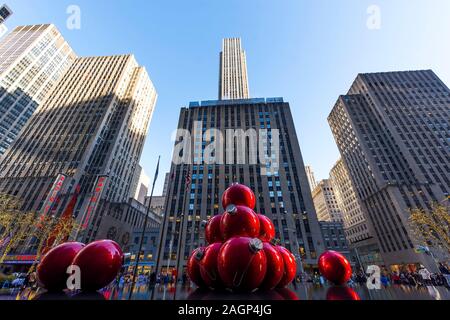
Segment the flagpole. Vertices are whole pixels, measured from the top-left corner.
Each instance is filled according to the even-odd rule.
[[[180,230],[178,236],[178,246],[176,264],[176,268],[175,287],[173,300],[176,300],[178,280],[180,269],[181,255],[184,250],[184,246],[182,249],[183,241],[183,236],[185,220],[186,217],[185,212],[185,207],[186,207],[189,188],[191,184],[191,175],[190,168],[188,168],[188,171],[185,177],[185,191],[183,201],[183,212],[181,213]]]
[[[161,156],[159,156],[156,170],[154,178],[151,192],[148,205],[146,209],[146,214],[144,219],[144,223],[141,236],[140,243],[136,258],[136,261],[133,274],[132,282],[131,286],[128,300],[131,300],[135,285],[138,268],[139,263],[140,259],[140,255],[142,250],[144,239],[148,221],[148,217],[150,213],[150,208],[152,200],[155,184],[158,176],[159,170],[160,160]]]
[[[161,256],[163,252],[162,252],[164,236],[164,232],[166,224],[166,218],[168,205],[169,193],[170,192],[169,188],[168,188],[165,200],[165,212],[162,219],[162,224],[159,229],[159,238],[157,250],[156,263],[155,271],[157,277],[159,272],[160,266],[162,269],[162,265],[163,265]],[[155,300],[156,283],[153,288],[151,296],[151,300]],[[174,173],[172,173],[170,179],[171,182],[174,178]],[[168,271],[170,263],[170,255],[168,261],[168,266],[167,271]],[[172,246],[173,244],[173,233],[172,235]]]

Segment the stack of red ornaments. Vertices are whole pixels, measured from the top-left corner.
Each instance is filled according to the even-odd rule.
[[[254,212],[256,201],[255,195],[249,187],[239,184],[234,184],[223,193],[222,204],[225,211],[222,215],[215,216],[208,221],[205,228],[205,238],[210,246],[197,248],[192,254],[188,262],[188,274],[190,278],[197,286],[214,289],[229,289],[235,291],[253,291],[257,289],[268,290],[285,287],[292,282],[296,274],[296,263],[294,255],[284,247],[274,244],[275,230],[273,222],[267,217]]]
[[[106,286],[114,280],[123,265],[123,253],[120,247],[116,242],[109,240],[98,240],[87,245],[76,242],[69,242],[59,245],[46,253],[37,268],[37,274],[40,285],[50,292],[58,292],[67,289],[67,283],[70,271],[69,266],[75,266],[79,268],[80,289],[85,292],[89,292],[96,291]]]

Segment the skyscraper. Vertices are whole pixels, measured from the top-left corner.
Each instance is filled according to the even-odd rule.
[[[306,164],[305,169],[307,175],[308,181],[311,191],[313,191],[316,187],[318,183],[317,182],[315,178],[314,172],[312,168],[312,166],[307,165]]]
[[[423,264],[435,270],[434,261],[428,254],[415,252],[415,248],[418,244],[414,237],[408,222],[410,208],[422,208],[430,210],[432,203],[445,201],[449,195],[450,185],[450,145],[448,133],[450,126],[449,108],[450,102],[450,90],[431,70],[419,71],[378,73],[358,75],[347,95],[340,96],[328,119],[334,136],[358,198],[361,202],[380,245],[384,261],[395,269],[400,264]]]
[[[343,223],[345,234],[351,248],[356,250],[361,264],[365,267],[369,265],[384,265],[376,239],[370,230],[363,208],[352,184],[350,177],[342,159],[339,159],[330,172],[330,182],[333,188],[335,198],[343,217]]]
[[[1,24],[7,20],[13,13],[11,9],[5,4],[4,3],[1,7],[0,5],[0,24]]]
[[[204,233],[201,227],[202,221],[224,212],[220,204],[223,192],[234,182],[239,182],[249,186],[255,192],[257,199],[255,210],[270,217],[274,222],[278,237],[284,245],[302,259],[304,269],[317,264],[318,255],[324,250],[321,232],[314,208],[289,104],[279,98],[215,101],[192,102],[189,107],[181,109],[178,126],[180,133],[190,132],[191,136],[178,136],[171,169],[171,176],[166,201],[166,213],[163,221],[159,260],[159,268],[176,268],[176,260],[180,259],[180,268],[186,265],[186,261],[194,248],[205,244]],[[266,171],[266,163],[264,159],[256,163],[249,161],[251,152],[265,145],[274,144],[275,139],[279,139],[279,168]],[[248,133],[254,128],[260,138],[258,148],[250,142],[247,148],[239,150],[231,147],[238,139],[234,134],[238,129]],[[225,145],[225,152],[219,157],[220,151],[212,152],[217,155],[216,161],[210,162],[212,154],[208,150],[211,145],[216,145],[219,151],[219,141]],[[186,156],[185,161],[178,163],[179,150]],[[182,151],[177,148],[181,143],[186,143]],[[242,154],[246,161],[238,161]],[[211,135],[213,129],[220,130]],[[217,160],[222,156],[226,161]]]
[[[65,206],[67,200],[79,185],[78,201],[74,213],[81,225],[80,240],[87,241],[112,234],[119,236],[109,225],[117,220],[129,222],[137,219],[136,214],[129,216],[120,206],[124,203],[129,203],[134,173],[137,168],[156,101],[157,95],[145,68],[140,67],[132,55],[77,58],[44,102],[34,114],[27,125],[0,162],[0,192],[15,195],[23,201],[23,209],[28,210],[52,212],[57,216]],[[57,200],[47,211],[47,197],[55,181],[61,173],[66,177]]]
[[[165,178],[163,188],[162,196],[166,196],[169,182],[170,180],[170,173],[166,173],[165,176]]]
[[[133,198],[142,204],[145,204],[145,200],[147,196],[149,189],[150,182],[150,178],[146,173],[140,164],[135,171],[132,184],[130,195],[131,198]]]
[[[219,100],[247,99],[250,98],[247,71],[246,55],[241,46],[241,39],[237,38],[229,38],[223,40],[222,51],[220,54],[220,64],[219,87]]]
[[[312,191],[312,195],[313,201],[317,215],[319,221],[336,222],[341,223],[343,222],[342,213],[337,203],[333,188],[328,178],[319,182],[315,189]]]
[[[26,26],[17,27],[0,42],[0,156],[6,151],[34,112],[43,101],[64,73],[75,60],[76,56],[71,48],[53,24]]]

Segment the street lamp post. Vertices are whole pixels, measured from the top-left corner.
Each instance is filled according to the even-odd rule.
[[[283,229],[286,231],[291,231],[295,236],[296,249],[296,253],[294,256],[298,259],[300,263],[298,264],[300,269],[300,272],[303,276],[304,272],[302,258],[299,251],[300,247],[297,236],[297,230],[290,228],[287,227]]]

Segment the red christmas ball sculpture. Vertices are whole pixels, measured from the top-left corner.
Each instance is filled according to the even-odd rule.
[[[295,256],[287,249],[281,246],[276,246],[276,248],[281,255],[283,259],[284,263],[284,271],[283,276],[277,287],[280,288],[284,288],[294,280],[296,274],[296,270],[297,268]]]
[[[218,267],[219,273],[226,287],[235,291],[252,291],[258,288],[262,283],[266,275],[267,263],[262,241],[256,238],[242,237],[236,237],[227,241],[221,248],[218,260]]]
[[[47,252],[42,259],[37,268],[37,276],[39,281],[44,287],[46,289],[51,292],[61,291],[67,288],[67,279],[69,275],[67,272],[68,267],[71,265],[74,258],[82,249],[86,245],[76,242],[67,242],[56,247]]]
[[[346,287],[336,286],[334,286],[329,288],[327,292],[326,299],[330,301],[341,301],[343,300],[358,301],[362,299],[359,296],[352,288]]]
[[[325,251],[319,258],[318,264],[320,273],[328,280],[333,283],[337,285],[345,284],[350,278],[352,274],[352,269],[350,264],[348,260],[343,255],[338,252],[334,251]]]
[[[248,187],[239,183],[235,183],[229,187],[224,193],[222,197],[222,205],[225,210],[230,204],[246,206],[254,210],[256,203],[256,199],[255,195],[252,190]]]
[[[220,229],[224,240],[226,241],[232,237],[237,236],[247,237],[254,238],[258,237],[260,232],[260,223],[258,217],[255,212],[251,209],[247,207],[243,206],[230,204],[227,208],[225,213],[222,216]]]
[[[258,216],[260,224],[260,233],[259,238],[264,242],[269,242],[273,240],[275,236],[275,228],[273,223],[271,219],[264,215],[259,214],[256,216]]]
[[[222,242],[223,240],[222,234],[220,228],[221,223],[222,215],[217,215],[213,217],[206,223],[205,232],[205,238],[208,244],[212,244],[218,242]]]
[[[282,256],[280,252],[271,244],[267,242],[264,242],[263,247],[264,252],[267,260],[267,268],[266,275],[263,282],[260,287],[260,289],[271,290],[275,288],[280,282],[283,277],[284,273],[284,261]]]
[[[201,276],[200,267],[200,262],[204,256],[205,252],[205,248],[204,247],[200,247],[200,248],[195,249],[192,253],[188,261],[187,266],[187,273],[191,281],[195,283],[198,287],[206,287],[206,285]]]
[[[114,280],[121,268],[123,263],[123,253],[120,247],[116,242],[109,240],[99,240],[91,243],[84,248],[75,257],[72,264],[79,266],[81,273],[81,290],[85,292],[88,291],[96,291],[106,286]]]
[[[223,288],[223,283],[219,275],[218,268],[218,257],[222,244],[223,243],[215,243],[208,246],[204,251],[204,255],[200,261],[199,266],[200,264],[200,271],[201,277],[206,286],[214,289],[218,289]]]

